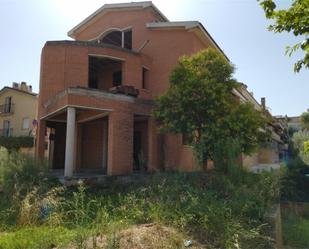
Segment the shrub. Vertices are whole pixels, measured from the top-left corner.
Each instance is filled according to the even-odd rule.
[[[23,196],[37,186],[44,187],[46,191],[50,186],[50,184],[54,184],[53,180],[49,175],[48,164],[45,162],[40,162],[33,158],[32,157],[15,152],[11,153],[2,152],[0,155],[0,168],[2,182],[3,190],[9,197],[15,194]]]
[[[229,175],[224,175],[220,173],[206,177],[201,177],[200,173],[191,175],[179,175],[175,177],[171,176],[175,180],[161,179],[163,185],[158,185],[160,191],[155,191],[154,195],[158,196],[156,202],[152,204],[161,203],[159,210],[165,222],[168,221],[175,226],[187,231],[194,231],[193,234],[202,240],[219,248],[237,248],[230,245],[237,243],[243,246],[239,248],[248,248],[244,244],[260,239],[267,244],[270,240],[263,240],[260,225],[255,226],[251,224],[260,224],[265,213],[278,193],[276,189],[277,185],[271,180],[277,177],[271,173],[267,176],[255,175],[238,169],[244,176],[244,181],[236,183]],[[253,223],[248,225],[248,219]]]
[[[63,224],[63,219],[62,215],[58,211],[60,206],[64,201],[62,194],[65,188],[61,187],[52,188],[46,193],[39,193],[39,188],[35,187],[32,191],[28,192],[26,196],[22,199],[17,219],[17,224],[23,226],[39,225],[43,223],[54,226]]]
[[[65,222],[71,227],[87,226],[93,222],[96,216],[98,209],[97,205],[100,204],[96,201],[96,197],[92,196],[91,198],[87,195],[85,186],[82,182],[78,186],[77,191],[72,192],[72,197],[66,198],[63,201],[61,206],[62,210],[61,210],[65,218],[64,222]]]
[[[309,178],[305,175],[309,170],[308,166],[304,163],[300,157],[293,158],[289,161],[286,169],[284,169],[281,179],[281,200],[298,201],[309,201]]]
[[[0,149],[0,185],[2,188],[2,193],[0,193],[0,225],[11,224],[20,224],[25,225],[36,224],[40,214],[38,213],[44,200],[58,183],[55,179],[50,177],[48,173],[48,165],[45,163],[40,163],[33,158],[16,152],[9,153],[4,149]]]
[[[5,171],[5,164],[3,163],[1,163],[2,162],[7,159],[8,156],[7,151],[4,147],[0,147],[0,184],[0,188],[2,184],[3,184]]]
[[[309,246],[309,236],[308,238],[309,230],[309,219],[302,218],[291,214],[292,215],[289,215],[283,219],[283,230],[284,242],[289,246],[297,248],[308,248]]]
[[[0,146],[5,147],[9,152],[16,151],[23,147],[29,148],[33,147],[34,143],[34,138],[30,136],[9,137],[0,136]]]
[[[77,187],[66,188],[53,186],[49,180],[43,180],[47,172],[38,166],[35,161],[29,162],[25,157],[20,155],[6,154],[6,157],[0,160],[0,164],[5,173],[4,184],[11,190],[6,192],[16,196],[16,201],[12,200],[8,207],[0,207],[0,225],[15,224],[10,228],[19,228],[18,232],[10,232],[0,239],[0,249],[8,241],[19,240],[16,244],[23,248],[47,248],[53,244],[60,247],[58,234],[39,239],[35,233],[34,240],[22,241],[25,236],[18,233],[27,228],[32,229],[37,226],[44,228],[49,226],[55,229],[64,229],[65,241],[70,238],[71,242],[78,247],[82,248],[89,239],[104,233],[111,234],[131,225],[149,223],[156,223],[164,226],[173,227],[210,248],[271,248],[269,239],[264,233],[264,214],[276,197],[276,175],[272,173],[264,173],[260,175],[249,173],[237,167],[229,167],[228,173],[222,174],[222,171],[187,173],[172,172],[168,173],[157,173],[151,176],[147,184],[137,185],[115,186],[109,189],[103,188],[86,188],[82,183]],[[10,224],[8,218],[1,215],[7,212],[12,209],[12,215],[16,220]],[[117,247],[118,239],[109,239],[109,245]],[[14,180],[7,180],[8,175]]]

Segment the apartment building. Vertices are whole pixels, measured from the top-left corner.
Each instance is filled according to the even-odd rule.
[[[37,99],[37,94],[32,92],[32,87],[25,82],[17,83],[13,82],[12,87],[3,87],[0,91],[0,136],[32,136],[34,131],[33,130],[34,128],[33,123],[36,119],[38,98]]]

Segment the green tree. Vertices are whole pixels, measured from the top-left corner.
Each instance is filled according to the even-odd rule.
[[[309,109],[301,115],[301,120],[302,126],[305,131],[309,131]],[[303,153],[306,158],[308,158],[307,162],[309,165],[309,138],[308,136],[308,140],[303,142]]]
[[[309,109],[301,115],[301,121],[303,128],[309,131]]]
[[[308,149],[309,135],[309,131],[303,130],[304,131],[299,131],[293,134],[292,140],[294,148],[295,148],[297,152],[299,157],[302,159],[305,164],[309,165],[309,156]]]
[[[305,54],[304,58],[297,61],[294,66],[294,71],[299,72],[302,67],[309,68],[309,11],[309,0],[293,0],[290,8],[286,9],[278,10],[274,0],[258,0],[263,8],[265,12],[266,18],[274,20],[274,24],[270,25],[269,28],[270,31],[274,31],[275,33],[288,32],[292,32],[296,36],[300,36],[304,37],[304,40],[292,46],[293,47],[288,46],[286,50],[286,55],[287,53],[290,57],[293,52],[300,49],[303,50]]]
[[[250,103],[241,104],[239,100],[233,93],[233,89],[237,88],[239,85],[232,76],[234,69],[233,65],[226,60],[219,52],[213,49],[209,48],[198,53],[190,57],[186,56],[182,57],[170,76],[170,81],[171,85],[168,91],[163,95],[156,99],[157,106],[154,113],[160,124],[161,131],[183,134],[190,136],[197,158],[200,163],[206,163],[208,159],[213,159],[215,146],[218,142],[227,141],[227,139],[238,140],[242,152],[249,154],[258,143],[261,132],[259,128],[263,125],[264,120],[259,112],[258,113]]]

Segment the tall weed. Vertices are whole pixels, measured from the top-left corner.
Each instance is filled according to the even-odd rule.
[[[281,180],[281,199],[291,201],[309,201],[309,178],[305,176],[308,171],[309,173],[309,167],[305,164],[301,158],[297,156],[296,158],[291,159],[288,163],[287,168],[283,169]]]
[[[98,210],[98,206],[99,204],[96,197],[89,198],[86,192],[86,188],[83,183],[79,183],[77,190],[72,193],[72,197],[66,198],[62,203],[61,207],[65,218],[64,222],[70,226],[74,227],[85,226],[90,225],[95,218]]]
[[[111,189],[97,187],[91,189],[80,183],[76,188],[60,187],[42,179],[41,168],[29,165],[27,160],[14,158],[9,162],[17,171],[16,175],[5,168],[7,177],[10,173],[16,182],[8,180],[5,184],[10,187],[11,191],[19,202],[18,207],[14,207],[15,223],[14,228],[22,229],[40,227],[55,228],[62,228],[74,244],[80,248],[85,247],[88,238],[93,237],[102,232],[109,234],[134,224],[155,223],[173,227],[183,232],[194,239],[212,248],[270,248],[269,239],[265,236],[263,228],[265,212],[276,198],[277,192],[277,176],[273,173],[252,174],[238,167],[231,167],[224,173],[220,170],[207,173],[182,173],[178,172],[158,173],[152,175],[148,183],[139,186],[133,185],[118,186]],[[37,238],[33,244],[25,242],[25,248],[41,248],[48,248],[47,244],[58,242],[58,238],[53,237],[45,240]],[[5,241],[12,241],[15,233],[11,233],[5,237]],[[13,207],[9,205],[6,209],[0,210],[0,223],[6,223],[8,219],[1,220],[1,212]],[[109,242],[112,247],[117,248],[117,238]],[[4,244],[4,239],[0,238],[0,245]]]
[[[47,190],[51,187],[51,183],[55,183],[55,180],[52,181],[48,173],[48,166],[46,162],[39,162],[32,157],[16,152],[9,153],[5,151],[1,151],[0,156],[0,169],[3,190],[6,195],[9,196],[17,195],[24,196],[34,188],[34,187],[39,186],[42,191]]]

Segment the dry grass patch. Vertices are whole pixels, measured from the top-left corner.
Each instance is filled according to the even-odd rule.
[[[151,249],[176,249],[186,248],[195,249],[201,249],[205,247],[195,241],[192,241],[192,245],[188,247],[185,247],[184,242],[189,239],[189,237],[178,231],[173,228],[155,224],[144,224],[130,227],[130,228],[115,232],[108,235],[102,235],[98,236],[95,241],[93,238],[88,240],[84,248],[89,249],[101,248],[108,249]],[[76,249],[77,247],[73,246],[66,249]]]

